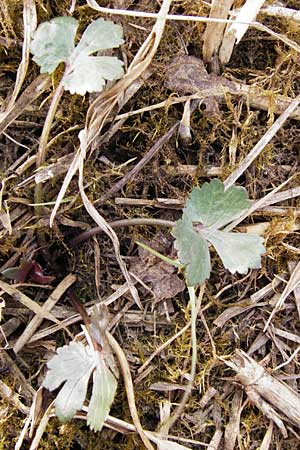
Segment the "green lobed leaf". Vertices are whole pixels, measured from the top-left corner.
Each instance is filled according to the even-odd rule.
[[[239,217],[249,208],[250,202],[247,195],[247,192],[243,187],[233,186],[224,191],[224,185],[219,179],[214,179],[209,183],[205,183],[200,187],[195,187],[192,191],[184,209],[184,213],[188,215],[193,222],[201,223],[206,227],[211,227],[215,229],[221,228],[230,222]]]
[[[194,230],[192,222],[186,214],[183,214],[182,219],[178,220],[172,230],[172,235],[176,238],[175,247],[178,252],[178,258],[180,262],[186,266],[185,272],[186,280],[188,286],[194,286],[198,284],[202,284],[210,275],[211,266],[208,245],[205,239],[198,233]]]
[[[226,268],[232,273],[238,272],[238,273],[243,274],[247,273],[248,269],[256,269],[261,267],[261,255],[265,253],[265,248],[263,244],[263,238],[255,234],[225,232],[216,230],[206,233],[204,230],[204,234],[208,240],[214,246],[222,261],[225,268]]]
[[[183,211],[182,219],[177,221],[172,233],[176,240],[175,247],[178,252],[178,259],[185,267],[185,273],[188,286],[192,286],[203,283],[210,275],[210,258],[208,246],[208,242],[212,244],[221,258],[225,267],[232,273],[238,272],[244,274],[249,269],[261,268],[261,255],[265,253],[265,249],[262,238],[255,234],[231,233],[218,230],[242,215],[249,208],[250,204],[245,189],[232,185],[226,192],[222,182],[215,179],[209,183],[205,183],[201,188],[197,187],[193,189]]]
[[[76,33],[78,26],[78,21],[71,17],[57,17],[48,22],[45,22],[39,25],[34,35],[30,48],[31,51],[34,56],[33,59],[41,68],[41,73],[52,73],[60,63],[68,60],[75,48],[74,42]]]
[[[55,400],[56,414],[62,422],[69,420],[73,417],[77,410],[81,409],[86,396],[88,383],[90,377],[95,365],[95,360],[93,350],[89,347],[85,347],[82,343],[72,342],[69,345],[59,348],[56,355],[49,361],[47,365],[49,369],[42,385],[51,391],[57,388],[63,383],[65,383],[61,389]]]
[[[117,385],[117,380],[107,366],[102,356],[98,352],[97,357],[96,369],[93,375],[93,387],[87,415],[87,423],[90,427],[91,430],[100,431],[109,412],[116,393]]]

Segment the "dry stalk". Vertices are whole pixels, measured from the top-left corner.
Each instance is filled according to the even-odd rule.
[[[292,423],[298,427],[300,426],[300,399],[299,395],[284,383],[279,381],[274,377],[268,373],[264,367],[258,363],[243,351],[237,350],[231,360],[228,361],[224,360],[225,364],[237,372],[235,379],[243,385],[249,398],[268,418],[276,423],[285,438],[287,435],[287,431],[280,416],[277,411],[286,418],[288,422]]]
[[[235,182],[245,171],[259,155],[265,147],[279,130],[290,116],[292,113],[298,106],[300,102],[300,97],[298,96],[288,107],[276,120],[274,123],[259,141],[253,148],[245,158],[239,165],[235,171],[225,180],[224,184],[226,188],[227,188],[234,184]]]
[[[203,60],[207,63],[211,62],[214,55],[218,55],[217,54],[222,43],[224,32],[226,26],[225,22],[216,23],[208,22],[206,29],[203,35]],[[227,19],[228,15],[233,3],[233,0],[212,0],[210,12],[210,17],[212,18]]]
[[[64,329],[71,338],[73,338],[72,334],[69,331],[61,322],[56,319],[54,315],[46,310],[37,303],[24,294],[13,286],[10,285],[1,280],[0,281],[0,288],[9,295],[16,299],[26,307],[35,313],[39,317],[43,319],[47,319],[55,323]]]
[[[15,119],[35,100],[49,87],[51,79],[49,75],[42,74],[37,77],[24,91],[11,107],[11,109],[5,111],[0,117],[0,134],[4,132],[7,127],[12,124]]]
[[[124,9],[116,9],[103,7],[99,6],[95,0],[86,0],[88,5],[93,9],[99,12],[106,14],[122,15],[126,16],[148,18],[157,19],[159,14],[154,13],[137,11]],[[204,23],[212,23],[216,24],[221,23],[230,24],[237,23],[235,20],[228,19],[224,19],[209,17],[194,16],[188,15],[176,15],[166,14],[166,20],[185,21],[197,22]],[[295,42],[284,36],[280,34],[275,32],[266,26],[258,22],[250,22],[247,20],[239,23],[242,25],[250,26],[261,31],[263,31],[269,34],[275,38],[281,41],[298,52],[300,52],[300,46]]]
[[[0,379],[0,395],[2,399],[4,399],[9,402],[12,406],[16,408],[22,413],[27,415],[29,411],[29,408],[22,403],[19,398],[18,394],[14,393],[12,389],[2,381]]]
[[[197,354],[196,325],[196,319],[201,306],[202,301],[205,289],[205,285],[204,284],[200,286],[200,291],[197,300],[197,304],[195,304],[195,292],[194,288],[188,288],[190,296],[191,316],[191,330],[192,350],[191,367],[190,378],[185,391],[179,404],[171,416],[165,422],[160,425],[160,429],[166,427],[170,430],[174,424],[175,424],[184,410],[192,391],[194,380],[196,373]]]
[[[235,393],[232,402],[231,406],[230,417],[225,429],[224,442],[225,446],[224,450],[234,450],[236,441],[240,433],[240,418],[243,408],[242,404],[243,392],[240,388]]]
[[[13,92],[9,102],[6,109],[5,115],[13,109],[16,100],[26,76],[27,70],[29,63],[30,46],[32,35],[36,28],[37,24],[37,18],[36,5],[34,0],[23,0],[23,32],[24,36],[22,50],[22,59],[18,67],[17,72],[16,80]]]
[[[46,312],[50,312],[53,307],[58,302],[61,297],[67,290],[76,280],[76,275],[69,274],[62,280],[50,295],[41,308]],[[33,335],[42,322],[43,321],[43,317],[36,315],[28,324],[23,332],[14,345],[13,349],[15,353],[18,353],[26,344]]]
[[[300,11],[293,9],[280,6],[267,5],[261,9],[261,13],[263,13],[271,16],[283,18],[297,22],[300,22]]]
[[[219,56],[221,64],[225,64],[228,63],[231,57],[235,44],[238,44],[248,29],[250,24],[244,24],[244,22],[254,22],[255,19],[265,1],[266,0],[247,0],[241,8],[236,18],[232,24],[228,25],[225,31],[223,40],[222,44],[220,48]]]
[[[169,131],[165,134],[155,143],[141,160],[133,168],[104,194],[97,200],[93,203],[96,205],[102,204],[109,198],[114,194],[121,190],[124,185],[135,178],[135,177],[142,169],[158,152],[161,148],[163,144],[167,142],[173,135],[176,131],[178,127],[178,123],[172,126]]]
[[[274,428],[273,423],[271,420],[270,423],[265,435],[260,446],[260,450],[268,450],[270,449],[273,433]]]
[[[285,288],[277,302],[275,307],[272,312],[265,326],[264,331],[265,332],[269,326],[276,312],[281,309],[285,301],[289,294],[293,292],[300,284],[300,262],[298,262],[298,263],[294,269],[285,287]]]
[[[141,439],[145,446],[149,450],[154,450],[154,449],[148,438],[145,433],[139,419],[138,413],[136,407],[135,399],[134,390],[132,379],[129,366],[125,355],[122,349],[118,343],[113,336],[109,333],[107,333],[107,337],[110,345],[113,351],[116,355],[120,365],[122,372],[126,391],[128,402],[129,409],[136,429],[139,434]]]

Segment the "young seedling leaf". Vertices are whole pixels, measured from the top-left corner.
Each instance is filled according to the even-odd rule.
[[[94,21],[87,27],[82,36],[81,39],[76,48],[75,54],[76,58],[78,54],[84,54],[89,55],[101,50],[107,50],[105,49],[115,48],[119,46],[124,42],[122,37],[123,35],[123,31],[121,26],[115,24],[111,21],[107,21],[101,18]]]
[[[114,362],[109,346],[104,345],[103,350],[100,352],[89,345],[85,346],[81,343],[75,342],[71,342],[70,344],[57,350],[57,354],[48,363],[48,371],[44,381],[43,386],[51,391],[58,388],[64,383],[59,392],[55,400],[55,411],[60,421],[65,422],[71,419],[77,411],[81,409],[86,397],[88,384],[93,372],[93,386],[87,416],[87,422],[91,429],[95,431],[100,431],[108,414],[116,392],[117,386],[117,371],[115,370],[116,376],[112,373],[109,367],[115,369]],[[91,319],[98,319],[92,315]]]
[[[178,220],[173,228],[172,233],[175,238],[175,248],[177,249],[179,262],[185,265],[185,274],[188,287],[203,283],[210,276],[210,258],[208,246],[208,242],[214,246],[224,265],[232,273],[238,272],[244,275],[249,268],[261,268],[261,256],[265,251],[262,238],[255,234],[236,233],[221,231],[219,229],[241,216],[250,207],[250,202],[247,197],[247,193],[242,187],[232,186],[225,191],[223,183],[218,180],[213,180],[209,183],[205,183],[201,188],[197,187],[193,189],[183,211],[182,219]]]
[[[94,56],[89,56],[85,54],[79,54],[70,67],[66,72],[63,79],[64,88],[73,94],[85,95],[86,92],[100,92],[104,88],[106,79],[112,81],[112,80],[120,78],[123,74],[122,62],[115,57],[101,56],[98,57]]]
[[[33,59],[41,68],[41,73],[52,73],[61,62],[66,62],[74,50],[74,42],[76,33],[78,26],[78,21],[71,17],[57,17],[48,22],[40,24],[35,33],[30,49],[34,56]]]
[[[87,92],[99,92],[103,89],[106,80],[114,80],[120,78],[123,74],[123,63],[115,57],[101,56],[92,56],[93,53],[110,48],[117,47],[123,43],[122,34],[122,27],[104,19],[98,19],[89,25],[85,31],[76,48],[74,43],[76,32],[78,27],[78,23],[73,17],[58,17],[48,22],[42,23],[38,28],[34,36],[31,46],[31,51],[34,55],[33,60],[40,65],[42,73],[52,73],[61,62],[65,62],[65,71],[62,79],[62,83],[65,89],[70,91],[72,94],[77,93],[83,95]]]
[[[217,229],[221,228],[230,222],[241,216],[250,206],[250,202],[248,198],[246,190],[242,187],[232,186],[225,191],[224,189],[224,185],[219,179],[214,179],[209,183],[205,182],[201,188],[197,187],[193,189],[187,202],[184,211],[194,223],[200,223],[207,227],[212,227],[213,229]]]
[[[179,261],[186,266],[185,272],[187,285],[190,286],[194,286],[198,284],[201,284],[209,277],[211,268],[209,251],[207,242],[201,235],[194,230],[192,222],[184,213],[182,219],[178,220],[172,231],[172,233],[176,240],[175,243],[175,247],[178,252]]]
[[[107,366],[103,358],[98,354],[96,366],[93,376],[93,387],[87,415],[87,423],[90,427],[91,430],[100,431],[109,412],[117,389],[117,381],[115,377]]]
[[[225,268],[226,268],[232,273],[237,272],[241,274],[246,274],[249,269],[256,269],[261,267],[261,255],[266,252],[263,243],[263,238],[255,234],[224,232],[216,230],[207,234],[207,240],[214,246],[222,261]]]
[[[89,346],[85,347],[82,343],[73,342],[57,350],[57,354],[47,364],[49,370],[42,385],[51,391],[57,388],[63,383],[65,383],[56,398],[55,402],[56,414],[62,422],[68,421],[73,417],[77,410],[80,410],[86,397],[88,382],[95,365],[95,361],[92,350]]]

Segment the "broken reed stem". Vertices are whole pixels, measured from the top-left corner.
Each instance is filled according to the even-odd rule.
[[[300,102],[300,96],[297,96],[296,98],[288,107],[277,119],[274,123],[253,148],[250,152],[239,165],[235,171],[226,179],[224,183],[225,189],[227,189],[234,184],[236,180],[240,177],[251,164],[259,155],[270,141],[275,135],[298,106]]]
[[[36,164],[37,170],[45,163],[47,152],[47,144],[53,121],[60,101],[64,91],[64,87],[61,80],[55,91],[49,108],[47,113],[39,143]],[[41,203],[43,203],[43,196],[42,183],[37,183],[35,187],[34,197],[35,207],[35,212],[37,217],[41,216],[42,208]]]

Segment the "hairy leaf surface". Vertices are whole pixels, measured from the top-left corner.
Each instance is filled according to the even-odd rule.
[[[239,217],[249,208],[250,202],[248,199],[246,190],[242,187],[232,186],[224,192],[224,185],[219,179],[214,179],[209,183],[205,182],[201,188],[197,187],[193,189],[187,202],[184,211],[191,219],[194,222],[202,223],[206,227],[211,227],[215,229],[221,228],[230,222]]]
[[[175,247],[178,252],[179,261],[186,266],[185,272],[187,284],[188,286],[192,286],[203,283],[210,273],[210,256],[207,242],[201,235],[194,230],[191,220],[184,213],[182,219],[178,220],[172,231],[173,236],[176,238]]]
[[[31,46],[31,51],[34,55],[33,59],[41,68],[42,73],[52,73],[61,62],[65,62],[65,71],[62,80],[63,87],[73,93],[83,95],[87,92],[98,92],[102,90],[106,80],[114,80],[120,78],[123,74],[123,63],[115,57],[107,56],[91,56],[93,53],[110,48],[117,47],[123,43],[122,34],[122,27],[104,19],[97,19],[88,26],[76,48],[75,45],[75,37],[78,26],[78,22],[73,17],[58,17],[48,22],[40,24],[34,36]]]
[[[177,249],[179,262],[185,266],[185,274],[188,287],[203,283],[210,275],[211,266],[208,242],[214,246],[224,265],[232,273],[237,272],[243,274],[249,269],[261,268],[261,256],[265,251],[262,238],[255,234],[236,233],[220,231],[219,229],[241,216],[249,208],[250,204],[246,190],[240,187],[232,186],[225,191],[223,183],[215,179],[209,183],[205,183],[201,188],[197,187],[193,189],[184,209],[182,218],[177,221],[172,231],[175,240],[175,248]]]
[[[71,17],[57,17],[48,22],[40,24],[35,33],[30,49],[34,56],[33,59],[41,68],[41,73],[52,73],[61,62],[66,62],[71,55],[75,48],[74,43],[76,33],[78,26],[78,21]]]
[[[259,236],[255,234],[224,232],[216,230],[207,234],[207,239],[214,246],[222,261],[225,268],[226,268],[232,273],[238,272],[238,273],[243,274],[247,273],[248,269],[256,269],[261,267],[261,255],[266,252],[263,243],[263,239]]]
[[[102,427],[106,418],[109,413],[117,388],[117,380],[105,363],[104,359],[98,355],[96,369],[93,375],[93,388],[88,410],[87,423],[90,427],[91,430],[97,431],[101,430]]]
[[[77,411],[81,409],[86,397],[88,384],[93,371],[93,385],[91,398],[89,404],[87,419],[88,424],[92,430],[100,431],[111,407],[117,387],[117,381],[115,377],[107,366],[103,354],[90,347],[77,342],[71,342],[70,344],[58,349],[57,354],[48,363],[48,372],[42,385],[51,391],[59,387],[64,383],[59,392],[55,400],[55,411],[60,421],[64,422],[69,420],[74,416]]]
[[[123,74],[122,62],[115,57],[101,56],[102,57],[90,56],[81,53],[74,61],[70,69],[64,74],[64,86],[66,90],[70,91],[71,94],[76,94],[83,95],[87,92],[99,92],[105,87],[105,80],[113,80],[121,77]]]
[[[73,417],[77,410],[81,409],[86,396],[88,381],[95,366],[95,362],[92,351],[89,347],[85,347],[82,343],[72,342],[69,345],[59,348],[56,355],[48,362],[48,372],[43,383],[44,386],[51,391],[57,388],[63,383],[65,383],[55,400],[56,414],[61,421],[67,421]]]

